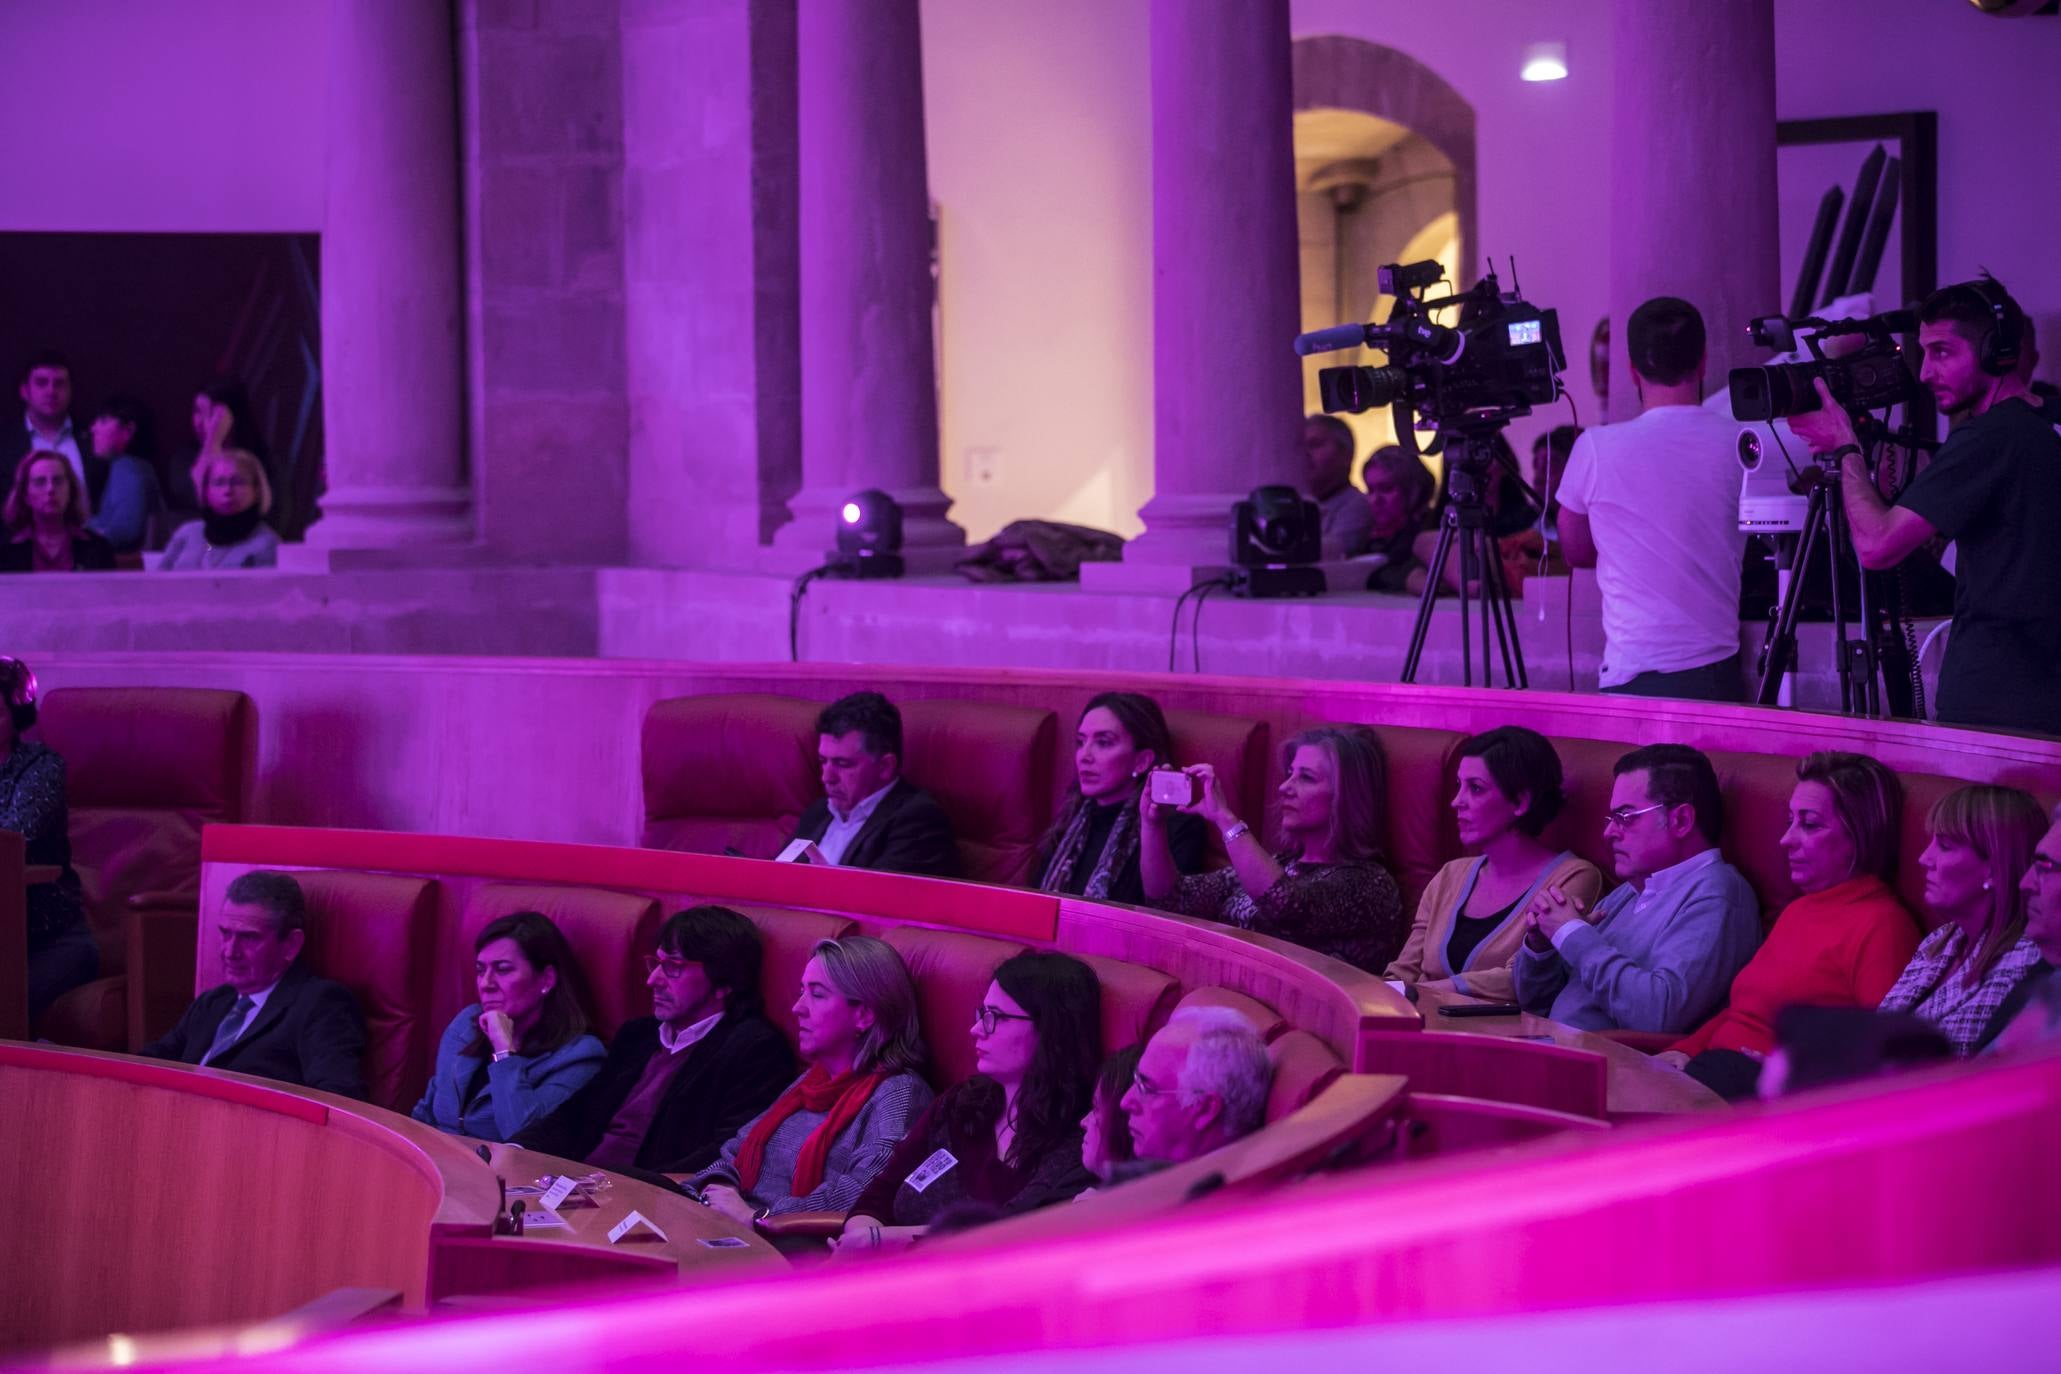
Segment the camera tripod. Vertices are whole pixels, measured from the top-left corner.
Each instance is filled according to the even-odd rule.
[[[1782,566],[1786,552],[1786,582],[1771,617],[1769,633],[1760,657],[1760,679],[1754,701],[1762,705],[1780,705],[1784,680],[1794,670],[1797,659],[1796,625],[1809,569],[1822,548],[1828,569],[1835,666],[1840,685],[1841,711],[1851,715],[1879,717],[1913,712],[1908,690],[1901,692],[1892,686],[1887,672],[1889,658],[1904,659],[1895,631],[1897,616],[1892,608],[1886,624],[1879,622],[1871,575],[1862,567],[1853,546],[1838,471],[1813,467],[1798,475],[1797,482],[1809,480],[1804,524],[1787,551],[1777,543],[1777,563]],[[1849,613],[1844,578],[1852,572],[1856,604]]]
[[[1458,601],[1463,686],[1473,686],[1469,585],[1479,585],[1481,654],[1484,686],[1494,686],[1491,629],[1502,662],[1504,687],[1524,688],[1529,686],[1515,615],[1496,540],[1489,528],[1485,486],[1490,462],[1497,460],[1484,435],[1449,436],[1445,444],[1448,497],[1399,681],[1414,684],[1452,549],[1457,541],[1460,553]],[[1506,465],[1505,476],[1530,494],[1518,473]]]

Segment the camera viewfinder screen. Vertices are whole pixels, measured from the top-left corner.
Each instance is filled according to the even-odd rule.
[[[1509,345],[1514,346],[1537,344],[1543,343],[1542,321],[1536,320],[1511,322],[1507,327]]]

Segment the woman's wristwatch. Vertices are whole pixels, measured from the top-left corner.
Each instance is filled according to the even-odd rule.
[[[513,1051],[509,1050],[500,1050],[494,1052],[492,1056],[492,1062],[498,1063],[510,1057]]]
[[[1222,829],[1222,840],[1227,847],[1241,836],[1250,833],[1251,827],[1245,821],[1239,820]]]

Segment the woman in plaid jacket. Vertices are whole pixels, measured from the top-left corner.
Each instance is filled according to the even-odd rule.
[[[1924,903],[1935,926],[1881,1005],[1882,1012],[1910,1011],[1935,1024],[1961,1057],[1972,1053],[1997,1007],[2040,960],[2040,951],[2025,935],[2025,906],[2018,882],[2047,826],[2046,813],[2032,796],[2015,788],[1981,785],[1960,788],[1937,802],[1927,823],[1931,839],[1920,861],[1925,876]]]

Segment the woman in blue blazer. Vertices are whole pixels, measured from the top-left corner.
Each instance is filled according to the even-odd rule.
[[[474,972],[479,1001],[459,1013],[442,1036],[431,1081],[411,1115],[444,1131],[490,1141],[505,1141],[556,1108],[600,1071],[605,1055],[603,1044],[587,1031],[588,1020],[578,989],[579,973],[563,934],[549,918],[534,911],[514,913],[491,922],[477,936]]]

